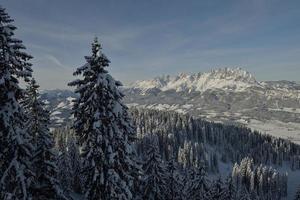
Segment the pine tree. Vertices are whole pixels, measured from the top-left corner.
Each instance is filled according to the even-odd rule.
[[[61,147],[61,151],[60,149],[59,154],[57,161],[57,165],[59,169],[58,174],[60,184],[61,183],[63,191],[65,191],[65,193],[69,193],[71,191],[72,187],[72,180],[73,176],[71,166],[71,162],[68,153],[67,149],[64,143],[64,145],[59,146]]]
[[[165,167],[162,162],[160,155],[158,151],[158,145],[156,141],[155,143],[155,138],[151,138],[149,143],[150,143],[148,148],[147,155],[146,154],[147,159],[143,165],[144,174],[142,182],[143,182],[142,190],[143,192],[142,197],[143,195],[143,199],[152,200],[163,200],[167,198],[166,175],[167,173]]]
[[[36,148],[37,141],[37,137],[40,131],[42,123],[44,126],[46,122],[47,123],[48,123],[46,119],[48,114],[44,111],[43,106],[40,100],[38,100],[38,90],[39,86],[36,83],[34,78],[32,78],[30,82],[29,82],[25,91],[24,96],[21,101],[21,105],[24,110],[25,118],[25,128],[27,132],[31,135],[33,142],[34,148]],[[41,116],[44,118],[39,118]],[[42,128],[46,128],[48,127],[44,127]]]
[[[82,79],[78,79],[68,84],[76,87],[75,91],[79,96],[74,105],[73,111],[74,115],[74,128],[79,140],[80,145],[82,146],[83,174],[86,178],[84,191],[86,199],[133,199],[132,189],[137,171],[135,156],[135,151],[132,145],[135,137],[135,133],[129,116],[128,109],[122,102],[123,94],[119,91],[118,87],[122,85],[119,81],[115,81],[104,68],[108,67],[110,62],[101,50],[101,47],[96,38],[92,45],[92,55],[85,57],[87,62],[84,66],[78,68],[74,73],[75,76],[83,75]]]
[[[223,184],[220,178],[218,178],[218,179],[214,181],[211,185],[209,190],[206,195],[206,200],[221,200],[221,198],[223,195],[223,190],[222,186]]]
[[[233,181],[231,177],[228,177],[225,182],[223,192],[224,190],[223,195],[224,196],[220,199],[225,200],[235,200],[236,198],[236,191]]]
[[[253,199],[254,200],[255,198],[254,199],[248,191],[243,185],[241,189],[239,192],[238,199],[241,200],[252,200]]]
[[[82,179],[80,175],[81,167],[81,163],[79,149],[74,135],[69,133],[67,143],[68,155],[68,159],[70,163],[71,177],[72,178],[71,182],[71,186],[74,192],[81,193],[82,181]]]
[[[298,188],[295,195],[294,200],[300,200],[300,187],[298,187]]]
[[[24,112],[19,103],[19,102],[25,92],[19,87],[19,80],[22,79],[28,82],[32,72],[30,63],[28,62],[32,57],[24,52],[23,51],[24,47],[21,40],[14,38],[15,26],[11,24],[13,21],[6,12],[4,8],[0,7],[0,199],[4,200],[8,199],[21,200],[26,200],[30,198],[29,188],[33,177],[30,160],[32,156],[31,153],[33,150],[32,139],[24,127]]]
[[[199,200],[207,198],[207,193],[209,190],[209,182],[207,178],[207,175],[205,170],[205,166],[201,165],[196,169],[192,171],[192,175],[190,177],[193,179],[189,182],[187,190],[187,195],[188,199]]]
[[[48,126],[50,122],[50,117],[49,112],[45,110],[44,105],[39,98],[38,88],[39,87],[34,79],[32,79],[26,90],[26,94],[23,103],[26,112],[27,120],[27,129],[32,131],[31,133],[35,139],[36,144],[35,145],[36,149],[33,158],[33,163],[35,175],[34,183],[32,187],[33,192],[32,193],[34,200],[46,199],[51,200],[62,199],[66,199],[62,192],[60,185],[57,179],[56,155],[53,151],[54,143],[54,139],[52,135],[49,130]]]
[[[183,184],[180,176],[180,173],[177,167],[177,164],[174,157],[173,157],[168,161],[167,165],[167,169],[166,167],[168,173],[167,182],[166,181],[168,190],[167,188],[168,193],[166,198],[172,200],[178,200],[182,199],[183,194],[182,193]]]

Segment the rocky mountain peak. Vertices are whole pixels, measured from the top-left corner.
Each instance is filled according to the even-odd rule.
[[[188,74],[182,73],[176,76],[171,76],[167,75],[158,77],[148,80],[138,81],[129,86],[130,88],[139,89],[144,92],[151,89],[158,89],[162,91],[173,90],[178,92],[183,91],[204,91],[210,89],[225,89],[242,90],[249,87],[254,86],[259,86],[259,83],[255,79],[253,75],[246,71],[240,68],[223,68],[219,69],[216,69],[209,72],[202,73]]]

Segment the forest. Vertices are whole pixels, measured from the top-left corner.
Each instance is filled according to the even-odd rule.
[[[50,115],[40,97],[39,85],[33,75],[31,60],[32,56],[26,53],[26,49],[21,40],[15,38],[13,21],[4,8],[0,7],[0,178],[0,200],[77,200],[81,199],[92,200],[121,200],[138,199],[161,200],[165,199],[176,200],[256,200],[277,200],[285,198],[288,194],[288,174],[277,170],[276,167],[287,167],[294,171],[300,170],[300,146],[284,139],[277,138],[254,131],[247,128],[210,122],[174,112],[129,108],[123,102],[124,95],[120,89],[122,83],[114,79],[108,72],[110,61],[105,55],[97,38],[92,42],[90,55],[85,57],[86,64],[76,69],[73,74],[76,78],[68,84],[79,97],[74,100],[73,113],[74,119],[69,125],[50,131]],[[296,199],[300,199],[300,189],[296,194],[292,194]],[[25,90],[20,82],[25,83]]]

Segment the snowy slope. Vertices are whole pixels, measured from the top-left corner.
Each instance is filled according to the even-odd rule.
[[[255,77],[248,72],[239,68],[224,68],[204,73],[190,74],[192,75],[182,74],[174,77],[168,76],[158,77],[150,80],[138,81],[125,88],[124,91],[126,95],[125,100],[129,106],[134,106],[162,110],[171,110],[183,113],[189,113],[194,116],[217,122],[244,125],[262,132],[290,139],[300,144],[300,84],[292,81],[256,81]]]
[[[177,76],[172,77],[167,75],[167,76],[158,77],[151,80],[138,81],[128,86],[128,88],[139,89],[145,92],[150,89],[158,89],[162,91],[173,90],[177,92],[187,91],[191,92],[196,91],[202,92],[211,89],[227,89],[237,91],[242,91],[250,87],[260,87],[260,85],[250,73],[239,68],[233,68],[235,69],[227,68],[222,69],[218,69],[207,73],[199,73],[190,75],[186,74],[181,74]]]
[[[128,106],[133,106],[149,108],[161,110],[171,110],[183,113],[188,113],[201,118],[211,121],[226,123],[243,125],[259,131],[281,137],[290,139],[300,144],[300,84],[292,81],[257,81],[253,75],[246,71],[240,68],[225,68],[207,72],[188,75],[183,73],[177,76],[164,76],[155,78],[150,80],[138,81],[123,88],[123,93],[126,95],[124,100]],[[64,125],[72,119],[71,113],[72,101],[76,96],[73,92],[66,90],[55,90],[51,91],[43,91],[42,97],[48,108],[52,113],[51,117],[53,127]]]
[[[46,105],[46,107],[50,112],[51,123],[51,127],[56,127],[64,125],[69,122],[72,118],[71,114],[71,110],[73,105],[73,99],[74,101],[76,96],[72,91],[66,90],[43,90],[45,91],[41,91],[41,98]]]

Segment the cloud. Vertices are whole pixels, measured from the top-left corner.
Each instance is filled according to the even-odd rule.
[[[66,69],[71,68],[65,64],[62,63],[58,58],[53,55],[49,54],[45,54],[43,55],[42,55],[33,60],[33,64],[38,68],[50,68],[55,69],[59,68]]]
[[[29,24],[28,24],[22,28],[22,32],[26,34],[31,34],[41,36],[45,38],[57,40],[70,41],[74,41],[89,40],[94,37],[94,34],[80,30],[77,30],[71,27],[65,26],[54,25],[42,23],[37,22],[39,23]]]
[[[34,75],[36,78],[42,89],[68,88],[67,83],[74,78],[72,76],[73,70],[72,72],[73,69],[69,67],[54,56],[50,54],[46,54],[46,55],[41,56],[33,62],[33,65]]]
[[[298,39],[293,32],[292,37],[278,30],[273,32],[275,26],[279,27],[288,22],[281,17],[297,15],[284,12],[278,12],[280,8],[273,9],[274,5],[264,0],[243,0],[227,3],[212,3],[213,7],[208,8],[212,10],[195,9],[188,6],[194,4],[184,4],[184,7],[175,8],[169,7],[161,8],[155,13],[146,10],[143,16],[133,17],[137,9],[136,5],[129,5],[131,13],[116,12],[123,7],[119,4],[113,5],[118,7],[111,12],[89,13],[78,8],[85,17],[74,15],[76,8],[69,12],[62,12],[64,7],[54,10],[60,17],[48,16],[42,21],[39,17],[34,18],[30,13],[20,12],[17,22],[23,22],[19,30],[27,41],[28,51],[33,50],[34,66],[43,79],[43,85],[49,88],[46,82],[53,87],[60,83],[65,87],[64,77],[71,76],[72,66],[76,66],[85,62],[83,56],[90,52],[90,44],[95,36],[98,36],[103,45],[104,51],[112,61],[110,71],[124,82],[134,81],[137,77],[142,78],[159,75],[162,73],[173,74],[180,71],[193,72],[204,70],[216,65],[230,66],[231,64],[245,66],[253,69],[261,67],[270,69],[272,65],[280,68],[279,64],[287,63],[294,68],[298,62],[297,42],[291,45],[291,40]],[[190,10],[192,11],[186,15],[177,10]],[[295,46],[294,52],[290,49]],[[263,76],[269,76],[268,72]],[[59,23],[58,18],[62,19]]]

